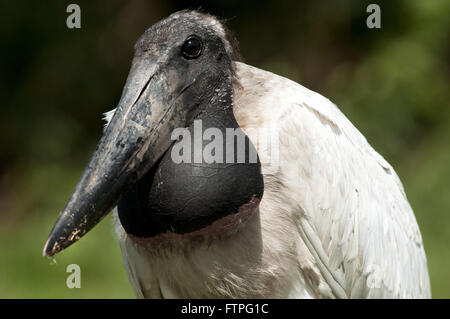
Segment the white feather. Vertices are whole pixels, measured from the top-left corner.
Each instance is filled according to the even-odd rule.
[[[234,91],[234,114],[241,128],[255,141],[250,134],[251,128],[275,126],[279,133],[279,169],[274,171],[267,162],[266,153],[255,143],[262,162],[265,188],[258,215],[248,222],[246,227],[228,239],[188,248],[183,252],[172,251],[165,254],[148,251],[130,241],[117,221],[117,228],[127,272],[138,297],[196,297],[339,298],[427,298],[431,296],[425,255],[420,232],[400,181],[393,169],[367,142],[362,135],[328,99],[290,80],[242,63],[235,63],[239,84]],[[112,111],[105,114],[109,121],[112,116]]]

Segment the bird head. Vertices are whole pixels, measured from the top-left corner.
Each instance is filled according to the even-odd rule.
[[[155,190],[153,194],[159,194],[168,200],[148,209],[150,216],[154,210],[161,215],[166,214],[165,221],[180,232],[186,232],[198,229],[227,214],[235,212],[237,207],[254,195],[261,197],[263,188],[259,162],[236,165],[215,166],[215,176],[229,179],[225,190],[227,198],[217,198],[218,192],[213,193],[206,191],[212,187],[191,175],[194,165],[187,163],[174,163],[170,160],[169,151],[174,144],[171,135],[175,128],[192,128],[195,119],[204,119],[204,129],[217,125],[223,131],[228,127],[238,127],[232,111],[232,100],[234,77],[233,63],[239,56],[230,34],[219,20],[209,15],[191,11],[184,11],[175,13],[146,30],[136,43],[130,71],[117,108],[80,180],[52,230],[44,248],[44,256],[52,256],[78,240],[90,230],[122,200],[129,190],[153,170],[153,174],[165,157],[168,169],[163,170],[158,183],[166,182],[168,188]],[[191,197],[197,197],[204,191],[211,203],[209,213],[199,208],[201,200],[187,209],[184,204]],[[120,216],[127,231],[135,232],[136,224],[144,225],[151,220],[129,222],[132,217],[125,213]],[[243,186],[238,188],[235,176],[243,176]],[[181,190],[179,185],[192,185]],[[189,189],[195,189],[196,194],[189,193]],[[152,184],[154,174],[148,182]],[[177,183],[184,178],[184,182]]]

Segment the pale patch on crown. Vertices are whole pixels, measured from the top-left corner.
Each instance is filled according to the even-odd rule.
[[[192,18],[198,23],[210,29],[220,37],[224,43],[225,49],[229,55],[234,60],[240,60],[240,57],[237,46],[237,42],[235,41],[233,36],[230,32],[219,19],[212,15],[195,11],[184,10],[172,14],[168,18],[178,19],[187,17]]]

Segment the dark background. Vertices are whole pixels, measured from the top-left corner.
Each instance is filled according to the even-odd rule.
[[[366,8],[370,1],[253,1],[142,1],[20,1],[0,1],[0,97],[0,297],[8,298],[49,297],[133,297],[122,263],[119,247],[113,235],[111,217],[105,220],[77,244],[56,257],[56,264],[40,256],[43,245],[58,214],[69,197],[101,134],[103,125],[100,114],[116,107],[129,69],[134,43],[143,31],[155,22],[180,9],[198,8],[226,19],[239,41],[242,55],[246,63],[283,75],[331,99],[366,137],[373,147],[392,164],[402,180],[421,229],[428,258],[433,297],[450,297],[450,160],[449,25],[450,1],[439,0],[376,1],[381,7],[381,29],[368,29],[366,25]],[[82,270],[82,289],[67,289],[65,267],[72,263],[79,264]],[[81,29],[67,29],[66,24],[66,6],[75,2],[81,6]]]

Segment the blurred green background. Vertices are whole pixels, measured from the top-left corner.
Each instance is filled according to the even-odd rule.
[[[290,78],[334,101],[374,147],[393,165],[403,182],[423,235],[434,297],[450,297],[450,153],[449,26],[450,0],[376,1],[381,7],[381,29],[367,29],[366,24],[368,1],[288,1],[242,0],[197,2],[173,1],[60,1],[37,2],[21,1],[1,1],[0,56],[0,95],[2,99],[0,113],[0,298],[93,298],[135,297],[126,278],[119,247],[113,234],[111,217],[107,218],[79,242],[56,257],[56,263],[40,256],[45,240],[60,210],[64,207],[101,135],[103,125],[101,113],[116,107],[129,69],[134,43],[141,33],[152,24],[179,9],[200,7],[213,14],[229,19],[228,24],[238,38],[245,62]],[[73,262],[81,266],[82,289],[68,289],[66,267]],[[68,29],[66,7],[73,2],[81,6],[81,29]]]

